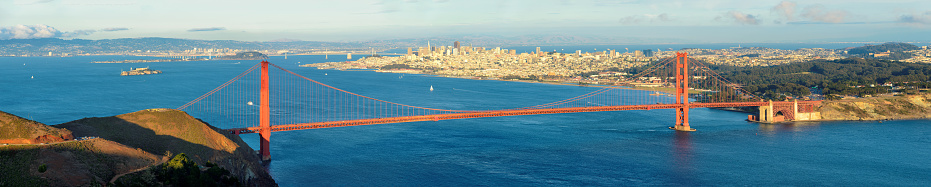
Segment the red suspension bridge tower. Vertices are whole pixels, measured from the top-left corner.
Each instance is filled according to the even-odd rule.
[[[269,61],[261,61],[261,78],[260,101],[260,111],[259,122],[261,130],[260,131],[260,149],[262,160],[270,160],[269,142],[271,130],[270,125],[270,117],[269,94],[269,82],[268,69]]]
[[[688,65],[688,53],[676,53],[675,77],[676,79],[676,88],[675,97],[677,106],[675,115],[676,119],[675,126],[669,128],[678,131],[695,131],[695,129],[690,128],[688,116],[690,106],[689,105],[689,94],[688,92],[689,88],[688,84],[689,80]]]

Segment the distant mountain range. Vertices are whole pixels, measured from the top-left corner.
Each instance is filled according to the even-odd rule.
[[[90,54],[108,54],[154,52],[180,52],[196,48],[203,49],[227,49],[250,50],[280,50],[284,49],[349,48],[368,46],[362,43],[344,42],[326,42],[304,41],[278,42],[257,42],[226,40],[201,40],[166,38],[133,38],[90,40],[79,39],[67,40],[55,38],[47,38],[43,39],[22,39],[0,40],[0,56],[19,55],[43,56],[51,52],[55,55],[65,53],[73,55]]]
[[[429,41],[433,46],[451,46],[456,41],[460,41],[461,45],[466,46],[472,45],[479,47],[534,45],[573,45],[642,43],[647,41],[641,39],[633,38],[592,37],[567,35],[541,35],[506,37],[499,36],[476,36],[439,37],[429,38],[336,42],[306,41],[284,39],[272,41],[201,40],[151,37],[145,38],[130,38],[91,40],[79,39],[66,40],[57,38],[0,40],[0,56],[46,56],[51,52],[52,56],[58,56],[63,54],[74,55],[79,55],[161,53],[179,53],[197,48],[202,49],[233,49],[243,51],[315,50],[321,50],[325,48],[331,50],[366,50],[370,48],[380,51],[391,49],[411,47],[425,47]],[[657,42],[655,38],[649,41]]]

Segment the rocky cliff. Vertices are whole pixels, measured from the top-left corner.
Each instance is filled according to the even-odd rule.
[[[931,93],[923,93],[918,95],[896,96],[888,96],[864,98],[835,100],[836,101],[825,101],[818,109],[821,113],[823,120],[884,120],[907,119],[927,119],[931,118]]]

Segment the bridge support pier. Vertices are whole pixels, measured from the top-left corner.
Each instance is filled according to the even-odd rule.
[[[269,94],[269,86],[268,69],[269,61],[261,61],[261,76],[260,99],[260,108],[259,123],[261,128],[260,132],[260,153],[262,161],[266,161],[270,160],[270,153],[269,149],[270,135],[271,130],[270,127],[270,117]]]
[[[695,129],[690,128],[688,116],[690,107],[689,104],[689,94],[688,92],[689,88],[688,83],[689,79],[688,66],[688,53],[680,53],[676,52],[676,63],[676,102],[679,106],[676,110],[676,122],[674,127],[670,127],[670,129],[681,131],[695,131]]]

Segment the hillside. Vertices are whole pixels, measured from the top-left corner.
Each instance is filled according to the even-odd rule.
[[[72,133],[66,129],[59,129],[34,121],[30,120],[4,112],[0,111],[0,144],[32,144],[58,142],[73,139]]]
[[[931,93],[923,93],[918,95],[896,96],[877,97],[824,101],[818,110],[821,112],[821,115],[824,120],[882,120],[905,119],[931,119]]]
[[[264,54],[257,52],[239,52],[234,55],[226,56],[221,56],[214,59],[216,60],[259,60],[268,59],[268,56]]]
[[[744,89],[767,99],[784,100],[784,94],[791,96],[805,96],[809,94],[808,88],[815,87],[823,90],[823,95],[873,95],[883,93],[888,93],[888,87],[877,86],[873,87],[867,85],[882,85],[888,83],[901,83],[911,87],[910,92],[917,92],[917,88],[928,88],[931,84],[931,64],[909,63],[896,61],[855,58],[827,60],[815,60],[807,62],[795,63],[776,66],[757,67],[709,66],[726,79],[735,83],[745,85]]]
[[[862,57],[867,58],[872,58],[896,60],[907,59],[914,55],[907,53],[903,53],[906,51],[917,50],[922,48],[911,44],[905,43],[900,43],[890,42],[879,45],[867,45],[859,47],[849,48],[848,50],[848,54]],[[870,54],[886,53],[886,52],[890,53],[886,56],[878,57],[871,56]]]
[[[88,186],[92,184],[104,184],[114,176],[142,168],[146,168],[161,161],[165,158],[111,141],[98,138],[89,140],[74,141],[44,145],[32,145],[0,146],[0,186]]]
[[[204,164],[209,161],[227,169],[244,183],[251,186],[275,186],[274,181],[262,165],[260,159],[251,148],[237,136],[228,134],[220,134],[218,129],[202,122],[181,111],[169,109],[150,109],[141,111],[109,117],[91,118],[86,118],[58,125],[56,127],[72,129],[73,133],[78,136],[95,136],[137,148],[146,152],[161,155],[186,153],[190,159],[199,164]]]

